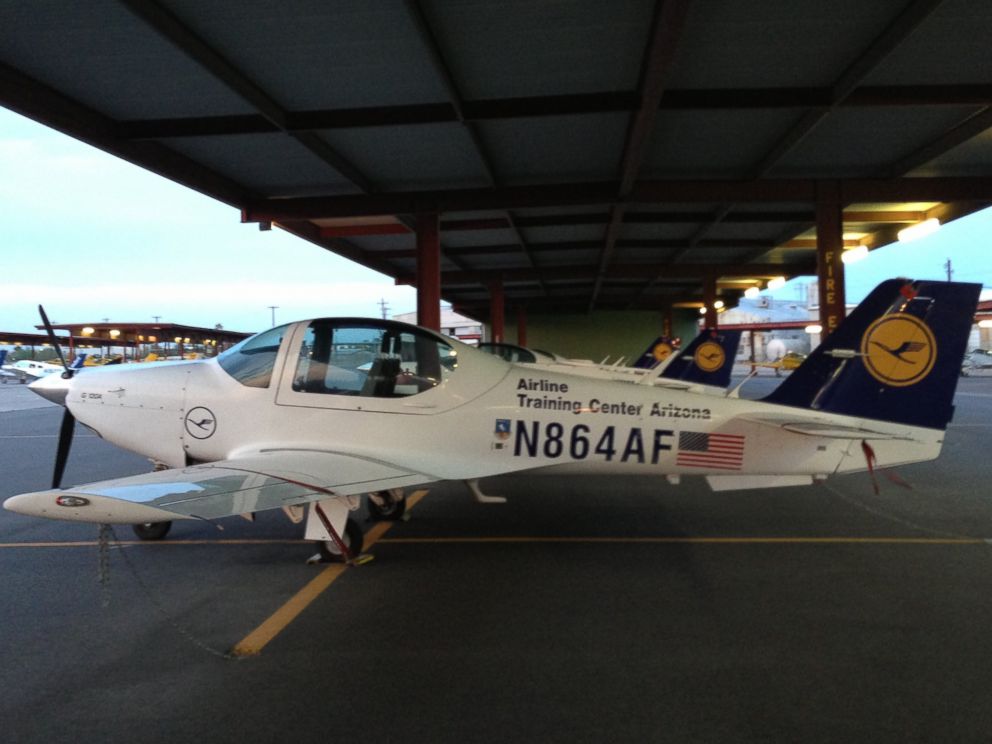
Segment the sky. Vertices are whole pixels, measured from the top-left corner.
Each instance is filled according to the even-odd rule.
[[[151,323],[157,316],[165,322],[251,332],[270,327],[274,305],[276,323],[333,315],[381,316],[380,300],[386,300],[389,316],[416,310],[415,290],[394,285],[393,279],[348,261],[276,228],[262,233],[255,224],[241,224],[239,211],[8,111],[0,107],[0,223],[4,228],[0,252],[0,331],[35,332],[41,303],[54,323],[114,321]],[[847,302],[857,302],[881,280],[895,276],[945,278],[944,262],[951,258],[955,280],[980,282],[992,287],[992,213],[992,208],[948,224],[934,235],[914,243],[887,246],[872,252],[866,260],[846,266]],[[809,282],[809,278],[793,280],[774,294],[783,300],[798,297],[797,284]]]

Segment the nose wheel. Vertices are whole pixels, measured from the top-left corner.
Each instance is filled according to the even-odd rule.
[[[405,491],[401,488],[386,490],[368,493],[368,504],[370,515],[373,519],[383,521],[393,521],[400,520],[406,512],[407,502]]]
[[[172,525],[172,521],[166,521],[162,522],[158,522],[137,524],[133,525],[133,530],[135,534],[139,539],[148,541],[161,540],[167,535]]]

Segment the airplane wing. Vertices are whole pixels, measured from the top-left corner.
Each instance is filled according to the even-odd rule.
[[[828,438],[841,439],[912,440],[912,437],[903,436],[889,432],[885,432],[858,426],[842,425],[818,418],[804,417],[801,413],[793,414],[750,414],[739,417],[739,420],[778,428],[798,434]]]
[[[3,505],[10,510],[28,515],[81,521],[130,524],[186,518],[211,519],[321,500],[334,496],[343,496],[407,486],[437,480],[434,476],[407,470],[379,460],[327,451],[291,450],[269,450],[242,457],[182,468],[154,472],[63,489],[38,492],[11,497]]]

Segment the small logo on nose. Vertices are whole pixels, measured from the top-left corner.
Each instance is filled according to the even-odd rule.
[[[184,423],[186,432],[192,437],[196,439],[206,439],[212,436],[216,430],[216,419],[212,411],[204,407],[196,407],[189,410],[186,414]]]

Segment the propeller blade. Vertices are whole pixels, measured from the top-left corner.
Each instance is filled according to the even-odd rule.
[[[62,420],[57,448],[52,487],[56,489],[60,487],[69,452],[71,447],[75,424],[75,419],[72,413],[66,407]]]
[[[72,372],[67,364],[56,336],[42,305],[38,305],[38,309],[51,344],[55,350],[60,361],[67,375],[71,376]]]

